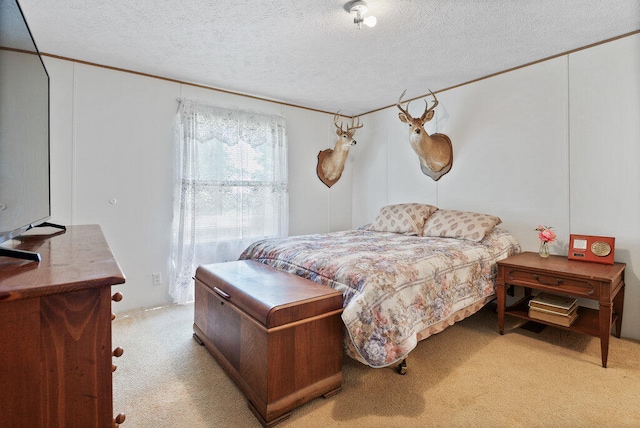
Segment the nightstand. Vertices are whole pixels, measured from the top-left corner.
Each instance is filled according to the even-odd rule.
[[[504,313],[524,319],[600,338],[602,366],[607,367],[608,348],[612,325],[615,323],[615,336],[620,338],[624,301],[624,263],[616,263],[609,265],[570,260],[566,257],[553,255],[542,259],[537,253],[525,252],[499,261],[496,281],[498,310],[498,325],[500,334],[504,334]],[[560,295],[599,301],[598,309],[578,307],[579,316],[569,328],[540,320],[534,320],[528,316],[528,302],[532,297],[532,289]],[[524,287],[525,297],[509,307],[506,306],[506,289],[511,285]]]

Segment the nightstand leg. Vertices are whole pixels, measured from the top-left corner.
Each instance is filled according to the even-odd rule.
[[[622,318],[623,314],[624,298],[625,285],[624,284],[614,299],[613,304],[613,310],[615,314],[617,314],[615,334],[616,338],[620,338],[621,334]]]
[[[599,321],[600,333],[601,347],[602,365],[605,369],[607,366],[607,362],[609,343],[609,338],[611,333],[612,321],[612,304],[608,303],[604,304],[601,301],[599,308]]]
[[[497,284],[496,288],[497,300],[498,324],[499,332],[502,336],[504,333],[504,319],[506,307],[506,289],[505,284]]]

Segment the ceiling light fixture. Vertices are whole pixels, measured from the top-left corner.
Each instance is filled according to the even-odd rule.
[[[373,27],[377,24],[377,20],[375,16],[362,17],[367,12],[368,8],[366,2],[361,0],[354,0],[356,1],[351,1],[346,4],[345,8],[348,12],[357,14],[353,22],[357,25],[357,29],[361,29],[361,25],[363,23],[369,27]]]

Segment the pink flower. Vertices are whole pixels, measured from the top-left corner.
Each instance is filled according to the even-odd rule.
[[[547,229],[539,233],[539,238],[543,241],[548,242],[550,243],[554,241],[556,237],[556,234],[551,230]]]
[[[551,231],[552,227],[542,226],[544,225],[539,225],[535,230],[539,232],[538,235],[539,239],[544,242],[551,243],[555,240],[556,236],[555,232]]]

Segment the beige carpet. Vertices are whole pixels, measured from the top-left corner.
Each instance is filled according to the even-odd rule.
[[[505,336],[497,334],[497,315],[486,308],[479,313],[420,343],[408,358],[409,368],[406,376],[397,375],[393,369],[372,369],[345,357],[343,368],[344,380],[342,392],[328,399],[318,398],[296,409],[279,427],[634,427],[640,426],[640,342],[612,337],[607,370],[600,366],[600,340],[553,328],[535,333],[518,328],[519,321],[508,316]],[[192,339],[193,306],[188,304],[119,314],[113,325],[113,345],[125,348],[124,356],[113,361],[119,366],[113,375],[114,391],[114,413],[125,412],[126,418],[123,428],[148,427],[260,427],[239,391],[207,351]]]

